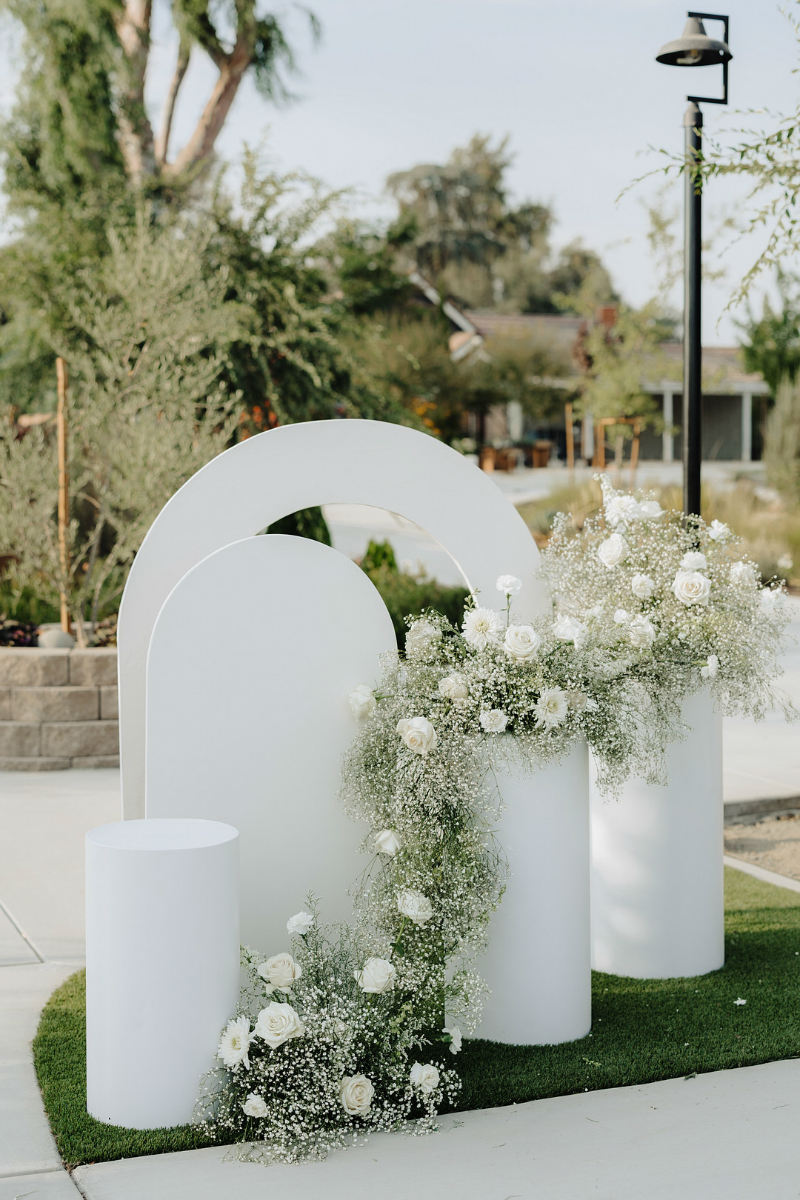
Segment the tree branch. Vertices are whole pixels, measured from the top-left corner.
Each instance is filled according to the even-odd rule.
[[[166,163],[174,115],[178,94],[189,64],[191,48],[181,41],[174,73],[171,79],[164,107],[161,130],[155,142],[155,158],[157,167],[162,170]]]
[[[115,17],[115,27],[123,53],[123,64],[120,77],[118,131],[119,143],[129,178],[138,185],[155,171],[152,128],[146,113],[144,91],[150,45],[150,30],[152,11],[152,0],[124,0],[124,5]]]

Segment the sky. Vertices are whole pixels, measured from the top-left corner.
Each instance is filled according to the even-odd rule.
[[[353,188],[353,206],[366,218],[391,214],[382,186],[387,175],[423,161],[441,162],[476,132],[508,137],[514,160],[507,179],[513,201],[545,201],[554,208],[556,246],[578,238],[602,254],[625,301],[640,305],[656,292],[658,267],[648,258],[646,205],[665,184],[663,177],[638,185],[619,200],[617,195],[636,178],[663,161],[653,147],[680,153],[686,92],[717,94],[720,68],[680,70],[655,63],[658,48],[681,33],[687,10],[671,0],[390,0],[310,0],[324,27],[321,43],[315,47],[298,13],[288,18],[303,73],[293,84],[301,99],[280,110],[261,100],[251,82],[243,86],[217,148],[235,163],[244,143],[263,146],[271,162],[282,171],[300,167],[334,188]],[[712,133],[743,122],[736,110],[758,109],[788,112],[796,108],[798,48],[790,25],[774,0],[732,0],[727,7],[731,22],[730,109],[705,105],[705,125]],[[761,249],[760,239],[751,237],[734,244],[723,234],[708,252],[708,262],[727,276],[704,287],[703,334],[707,345],[736,342],[735,314],[723,313],[733,286]],[[216,74],[208,62],[197,55],[187,76],[173,145],[186,136]],[[156,22],[148,95],[156,112],[172,67],[174,48],[169,23],[162,15]],[[741,184],[722,179],[709,185],[705,197],[706,229],[713,229],[745,200]],[[14,36],[6,27],[0,38],[0,109],[13,97]],[[661,202],[680,216],[682,183],[673,177]],[[721,25],[708,22],[708,33],[720,37]]]

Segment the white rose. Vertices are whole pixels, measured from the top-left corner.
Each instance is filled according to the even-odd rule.
[[[604,510],[607,522],[613,527],[632,521],[640,519],[641,515],[640,505],[633,496],[625,494],[615,494],[605,503]]]
[[[655,626],[644,616],[637,616],[631,622],[628,631],[629,640],[634,648],[641,649],[649,648],[653,644],[656,634]]]
[[[612,569],[627,558],[628,550],[627,543],[622,535],[614,532],[600,544],[597,550],[598,557],[605,567]]]
[[[500,575],[496,581],[496,589],[508,597],[518,594],[522,587],[522,581],[518,578],[512,575]]]
[[[697,605],[707,605],[711,587],[709,579],[697,571],[690,571],[678,570],[672,585],[672,590],[677,599],[686,606]]]
[[[400,913],[419,926],[423,925],[433,916],[433,910],[430,900],[422,893],[413,889],[404,889],[398,893],[397,906]]]
[[[353,714],[358,720],[362,720],[369,716],[375,711],[376,705],[375,697],[373,691],[366,684],[360,684],[349,695],[348,699],[350,708]]]
[[[573,643],[577,649],[584,642],[587,631],[586,626],[577,619],[563,614],[556,617],[553,628],[554,636],[559,640]]]
[[[743,561],[737,561],[732,564],[730,568],[729,575],[730,582],[736,586],[747,587],[751,587],[755,586],[756,580],[755,572],[752,565]]]
[[[397,834],[392,829],[385,829],[375,834],[374,841],[374,845],[377,852],[392,858],[401,849],[401,842]]]
[[[305,1032],[305,1027],[296,1010],[290,1004],[271,1001],[266,1007],[259,1012],[255,1027],[255,1034],[268,1044],[273,1050],[290,1039],[303,1036]]]
[[[296,935],[303,936],[307,934],[314,925],[314,918],[312,914],[305,911],[301,911],[289,918],[287,922],[287,931],[290,936]]]
[[[708,530],[709,536],[715,541],[723,541],[730,537],[730,530],[728,526],[715,518],[711,523]]]
[[[555,728],[563,722],[568,712],[568,698],[566,693],[557,687],[542,690],[535,706],[536,720],[538,724],[548,729]]]
[[[638,599],[647,600],[651,598],[655,590],[655,584],[651,577],[645,574],[635,574],[631,581],[631,589],[633,593]]]
[[[613,618],[615,624],[622,625],[628,621],[630,615],[626,609],[619,608],[614,611]]]
[[[483,730],[488,733],[499,733],[504,731],[508,722],[508,717],[502,710],[498,709],[482,711],[479,716],[479,722]]]
[[[689,571],[698,571],[707,569],[707,560],[705,554],[695,551],[685,553],[680,564],[682,569]]]
[[[268,1110],[266,1103],[262,1097],[254,1093],[250,1093],[242,1105],[242,1109],[247,1116],[258,1118],[266,1116]]]
[[[639,503],[639,511],[642,519],[653,520],[660,518],[664,511],[658,501],[654,500],[646,500]]]
[[[370,1108],[374,1094],[374,1088],[370,1080],[364,1074],[342,1078],[339,1091],[340,1102],[347,1113],[352,1116],[364,1116]]]
[[[438,1087],[440,1080],[440,1074],[435,1065],[416,1062],[412,1067],[410,1073],[410,1084],[423,1094],[430,1094]]]
[[[406,634],[405,643],[406,654],[426,655],[441,638],[441,630],[424,618],[422,618],[413,622]]]
[[[503,628],[503,618],[501,614],[493,610],[479,607],[468,611],[465,615],[462,627],[465,639],[468,643],[478,649],[483,649],[498,642]]]
[[[705,665],[701,667],[700,672],[702,678],[707,679],[715,679],[719,670],[719,658],[713,654],[708,657]]]
[[[506,654],[516,662],[526,662],[534,657],[541,643],[541,638],[530,625],[522,625],[510,624],[506,631],[503,644]]]
[[[283,952],[268,959],[257,967],[258,974],[273,987],[282,990],[287,990],[303,974],[300,964],[296,963],[291,954],[287,952]]]
[[[437,736],[432,724],[425,717],[414,717],[409,719],[401,719],[396,726],[396,731],[400,736],[407,747],[416,754],[425,755],[437,745]]]
[[[469,695],[469,691],[466,679],[461,673],[453,673],[440,679],[438,686],[439,694],[445,698],[453,701],[467,699]]]
[[[366,993],[381,994],[393,988],[396,977],[396,970],[390,961],[377,957],[370,957],[366,961],[361,971],[355,971],[354,976],[361,990]]]
[[[449,1028],[445,1028],[444,1033],[449,1035],[450,1039],[449,1049],[451,1054],[458,1054],[462,1048],[462,1031],[457,1025]]]

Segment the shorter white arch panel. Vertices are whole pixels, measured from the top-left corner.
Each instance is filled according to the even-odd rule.
[[[362,832],[342,811],[338,790],[343,755],[357,731],[347,696],[358,683],[376,683],[382,655],[395,652],[394,629],[381,597],[365,574],[351,561],[325,545],[299,538],[268,534],[235,542],[207,557],[185,575],[168,596],[154,625],[147,667],[146,738],[146,812],[148,817],[195,817],[227,822],[240,830],[241,940],[271,955],[287,948],[286,919],[301,908],[310,889],[320,898],[325,920],[347,920],[352,913],[348,891],[362,868],[356,850]]]
[[[454,559],[468,584],[481,592],[482,600],[491,606],[500,606],[494,582],[501,572],[520,576],[524,586],[514,602],[519,619],[550,608],[546,586],[539,574],[539,556],[534,540],[518,513],[489,477],[455,451],[427,434],[390,423],[358,420],[332,420],[289,425],[257,435],[224,452],[194,475],[168,502],[151,527],[134,561],[123,597],[119,621],[120,739],[124,817],[140,817],[144,810],[145,663],[154,623],[165,598],[185,573],[206,556],[240,538],[251,536],[285,515],[305,507],[334,503],[369,505],[402,515],[430,533]],[[231,621],[238,619],[235,603],[228,615]],[[217,635],[210,620],[206,638]]]

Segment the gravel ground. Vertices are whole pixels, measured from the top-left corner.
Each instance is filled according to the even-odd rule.
[[[725,853],[771,871],[800,880],[800,813],[794,812],[758,820],[751,823],[727,826],[725,830]]]

